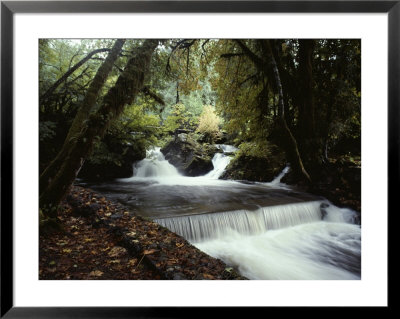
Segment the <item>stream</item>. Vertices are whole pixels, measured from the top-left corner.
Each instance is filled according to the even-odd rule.
[[[357,223],[357,213],[349,209],[336,207],[324,198],[298,191],[280,181],[290,168],[286,168],[270,183],[257,183],[242,181],[218,180],[231,159],[228,155],[237,150],[231,145],[218,145],[223,153],[216,153],[213,159],[214,169],[206,175],[198,177],[183,177],[164,157],[159,148],[149,150],[145,159],[135,164],[133,177],[95,184],[79,182],[79,184],[90,188],[128,207],[134,213],[149,218],[182,236],[199,249],[214,257],[219,258],[249,279],[290,280],[332,280],[361,279],[361,227]]]

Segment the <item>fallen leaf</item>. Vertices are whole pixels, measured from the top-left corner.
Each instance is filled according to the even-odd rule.
[[[113,257],[117,257],[125,255],[127,252],[127,250],[125,248],[117,246],[116,246],[112,248],[108,254],[108,256]]]
[[[153,254],[153,253],[157,251],[158,250],[152,249],[148,250],[144,250],[143,253],[145,255]]]
[[[137,263],[137,259],[135,258],[131,259],[129,259],[128,264],[129,266],[133,266]]]
[[[70,253],[73,251],[70,249],[63,249],[63,253]]]
[[[127,236],[132,237],[136,236],[136,232],[130,232],[126,234]]]
[[[91,271],[89,274],[89,276],[100,277],[103,275],[103,272],[99,270],[93,270],[95,271]]]

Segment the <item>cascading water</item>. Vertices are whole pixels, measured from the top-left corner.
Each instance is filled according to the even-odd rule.
[[[121,202],[139,215],[146,216],[184,237],[197,247],[210,255],[221,259],[250,279],[361,279],[361,229],[357,222],[357,214],[349,209],[339,209],[322,198],[292,190],[289,186],[281,183],[281,179],[290,168],[286,168],[270,183],[245,183],[217,179],[224,171],[230,160],[226,153],[234,153],[237,149],[228,145],[216,145],[224,153],[216,153],[213,159],[214,169],[203,177],[184,177],[164,157],[159,148],[148,151],[146,158],[135,165],[133,178],[118,180],[111,184],[90,186],[109,197]]]
[[[290,280],[297,279],[309,280],[316,279],[361,279],[361,230],[359,225],[354,224],[357,214],[349,209],[340,209],[325,201],[313,201],[301,203],[264,207],[252,211],[244,210],[207,214],[182,216],[162,219],[155,219],[156,222],[181,235],[190,241],[196,247],[214,257],[222,259],[228,264],[237,268],[239,272],[250,279],[271,279],[275,280],[284,279]]]
[[[280,174],[269,183],[271,185],[277,185],[281,184],[281,180],[288,172],[290,168],[289,166],[286,166]]]
[[[220,153],[216,153],[213,158],[212,161],[214,169],[204,176],[208,177],[212,179],[218,179],[222,174],[229,163],[231,159],[230,157]]]
[[[159,147],[146,151],[146,158],[137,163],[137,164],[134,168],[134,177],[141,178],[163,177],[168,176],[178,176],[179,174],[176,168],[167,161],[164,156],[161,152]]]
[[[212,179],[218,179],[223,173],[230,162],[232,158],[229,156],[225,155],[225,153],[232,153],[237,151],[237,148],[233,146],[221,144],[216,146],[224,152],[222,153],[216,153],[213,158],[212,162],[214,169],[207,174],[205,176]]]
[[[240,273],[250,279],[291,280],[344,280],[361,278],[361,234],[359,225],[340,223],[335,223],[320,221],[265,232],[249,236],[243,235],[233,231],[217,239],[202,242],[194,243],[196,247],[210,255],[223,260],[228,264],[238,269]]]
[[[225,153],[231,153],[237,150],[234,146],[220,144],[216,146],[224,152],[224,153],[216,153],[212,160],[213,166],[213,170],[203,176],[195,177],[189,177],[181,175],[175,167],[168,162],[160,150],[160,146],[147,151],[146,158],[135,164],[133,177],[129,178],[121,179],[119,181],[124,182],[141,181],[150,180],[165,185],[216,185],[220,182],[217,181],[224,171],[231,159],[231,157],[224,154]]]
[[[264,207],[254,210],[248,210],[244,209],[240,210],[208,214],[181,216],[172,218],[160,219],[155,219],[156,222],[166,227],[189,240],[195,242],[200,242],[205,240],[214,239],[223,236],[232,230],[244,235],[258,234],[270,230],[282,228],[310,222],[320,221],[322,218],[320,207],[322,202],[315,201],[311,202]]]
[[[235,147],[235,146],[223,144],[216,144],[216,147],[221,150],[225,153],[233,153],[237,151],[239,149]]]

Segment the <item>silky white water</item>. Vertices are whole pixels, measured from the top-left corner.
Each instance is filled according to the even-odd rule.
[[[236,183],[233,181],[219,181],[218,179],[222,174],[232,158],[222,153],[216,153],[212,160],[213,166],[214,168],[210,172],[203,176],[193,177],[184,176],[178,172],[178,170],[166,160],[159,147],[155,147],[147,152],[146,158],[135,164],[133,177],[121,179],[118,180],[123,182],[142,181],[147,181],[151,180],[162,185],[219,185],[229,183]],[[221,144],[216,146],[224,152],[232,153],[238,150],[235,147],[228,145]]]
[[[184,216],[162,219],[156,219],[155,221],[186,238],[199,249],[214,257],[218,258],[235,268],[243,275],[251,279],[261,279],[288,280],[301,279],[305,280],[322,279],[360,279],[361,241],[361,230],[359,225],[354,224],[356,213],[348,209],[340,209],[329,203],[316,201],[268,207],[264,207],[254,211],[243,210],[220,213]]]
[[[204,176],[211,179],[217,179],[222,175],[225,170],[225,169],[231,160],[231,157],[225,155],[221,153],[216,153],[213,158],[212,162],[214,169]]]
[[[213,159],[214,169],[204,176],[194,177],[182,176],[173,165],[166,161],[159,148],[148,151],[146,158],[135,165],[133,177],[91,187],[120,202],[139,215],[146,216],[184,237],[201,250],[212,256],[219,258],[249,279],[292,280],[361,279],[361,229],[357,222],[357,213],[349,209],[340,209],[322,198],[295,191],[280,181],[290,168],[285,168],[275,179],[267,183],[246,183],[218,179],[224,171],[231,158],[224,153],[233,153],[237,149],[228,145],[218,145],[223,153],[216,153]]]
[[[238,269],[240,273],[250,279],[289,280],[337,280],[360,279],[361,241],[361,233],[359,225],[319,221],[265,232],[254,235],[244,235],[232,230],[217,239],[202,242],[192,243],[199,249],[214,257],[219,258],[229,265]]]
[[[180,175],[175,167],[169,163],[161,152],[159,147],[146,151],[146,158],[138,162],[134,169],[134,177],[139,178],[149,178],[172,177]]]
[[[269,230],[278,229],[290,226],[318,221],[322,219],[321,208],[320,210],[321,202],[317,201],[313,202],[308,202],[292,204],[265,207],[261,207],[255,210],[248,210],[244,209],[240,210],[207,214],[179,216],[162,219],[155,219],[156,222],[168,228],[172,231],[182,236],[191,241],[196,242],[223,237],[232,230],[244,235],[250,235],[262,233]]]
[[[282,185],[281,184],[281,180],[288,172],[290,168],[289,166],[286,166],[281,173],[270,182],[269,181],[269,185],[274,186]]]

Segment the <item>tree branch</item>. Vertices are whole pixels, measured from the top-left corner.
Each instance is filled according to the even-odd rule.
[[[237,39],[235,41],[240,47],[245,55],[249,57],[252,62],[258,67],[262,69],[264,68],[264,63],[263,59],[262,59],[248,48],[241,40]]]
[[[146,95],[154,99],[155,101],[163,106],[165,106],[165,101],[160,96],[155,93],[151,91],[149,87],[145,86],[144,88],[143,86],[142,92]]]
[[[84,58],[77,63],[71,68],[58,80],[43,94],[40,96],[40,100],[43,102],[57,89],[62,82],[66,81],[69,76],[86,62],[94,55],[101,52],[107,52],[111,50],[107,48],[101,48],[103,49],[98,49],[91,52]]]

